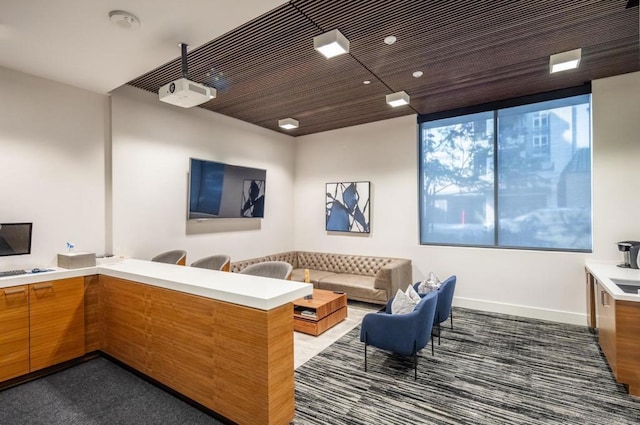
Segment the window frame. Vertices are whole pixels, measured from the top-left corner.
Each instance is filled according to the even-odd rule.
[[[425,246],[449,246],[475,248],[511,249],[518,250],[566,252],[593,253],[593,200],[591,206],[591,248],[585,249],[542,247],[535,247],[500,245],[498,237],[499,227],[499,205],[497,185],[498,181],[498,155],[493,154],[494,182],[494,207],[495,211],[494,224],[494,243],[490,245],[478,244],[432,242],[423,242],[421,234],[422,230],[422,219],[425,213],[424,208],[422,183],[423,171],[422,144],[422,124],[427,122],[486,112],[494,112],[494,152],[497,152],[498,124],[497,111],[503,109],[582,95],[592,95],[591,82],[578,86],[514,98],[461,108],[427,114],[418,114],[417,121],[418,197],[418,236],[419,244]],[[539,131],[546,131],[549,121],[546,117],[546,127],[541,125],[538,127]],[[590,195],[593,196],[593,175],[591,175]],[[593,145],[591,139],[590,148],[593,156]],[[547,138],[547,146],[551,145]],[[589,132],[593,134],[590,127]],[[542,117],[539,123],[542,124]]]

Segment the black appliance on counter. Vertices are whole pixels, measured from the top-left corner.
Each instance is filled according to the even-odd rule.
[[[624,259],[624,263],[619,265],[617,267],[639,269],[638,260],[638,255],[640,251],[640,241],[622,241],[617,243],[619,251],[623,252]]]

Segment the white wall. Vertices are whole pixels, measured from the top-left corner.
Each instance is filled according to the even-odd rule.
[[[77,251],[105,252],[105,233],[104,150],[108,97],[0,67],[0,222],[33,222],[32,253],[28,255],[0,257],[0,269],[43,267],[57,265],[57,252],[65,252],[67,241],[75,242]]]
[[[295,249],[403,257],[413,259],[414,281],[422,279],[431,271],[441,278],[455,273],[458,277],[455,303],[461,306],[580,324],[585,324],[585,301],[584,262],[590,254],[454,247],[420,246],[418,239],[418,193],[417,126],[415,115],[296,138],[295,221]],[[593,82],[594,168],[594,257],[606,259],[621,259],[614,242],[623,239],[640,239],[640,225],[637,219],[640,203],[640,190],[631,173],[640,162],[640,73]],[[371,234],[367,236],[327,233],[324,229],[324,185],[328,182],[358,180],[372,181],[372,199]]]
[[[229,254],[234,261],[293,249],[293,189],[294,157],[293,138],[199,108],[185,109],[159,102],[157,95],[129,87],[123,87],[112,93],[113,181],[113,243],[115,254],[147,260],[157,253],[172,249],[186,249],[188,264],[204,256],[216,254]],[[200,222],[187,222],[186,217],[189,161],[190,157],[267,170],[264,219],[219,219]]]
[[[226,252],[236,260],[292,249],[369,254],[412,258],[415,281],[432,271],[441,277],[458,274],[456,305],[583,324],[585,311],[583,265],[585,258],[621,260],[615,241],[640,238],[640,193],[635,172],[640,159],[640,72],[593,82],[593,148],[594,254],[562,253],[474,248],[420,246],[418,240],[417,182],[417,129],[414,115],[295,139],[199,108],[185,110],[158,102],[156,95],[128,87],[119,88],[112,96],[112,128],[108,97],[0,68],[0,195],[0,222],[34,221],[33,252],[28,256],[0,257],[0,270],[55,265],[55,254],[64,250],[66,240],[74,241],[79,249],[102,254],[112,246],[121,254],[144,259],[167,249],[182,248],[189,252],[189,262],[208,254]],[[188,157],[197,157],[268,170],[265,220],[219,220],[186,223]],[[325,182],[365,180],[372,182],[372,232],[368,237],[324,232]],[[113,149],[113,180],[105,166]]]
[[[594,232],[594,257],[622,261],[622,255],[617,250],[615,242],[625,240],[640,240],[640,178],[637,173],[640,166],[640,72],[593,81],[593,133],[594,141],[593,187],[594,205],[593,212],[595,221]]]

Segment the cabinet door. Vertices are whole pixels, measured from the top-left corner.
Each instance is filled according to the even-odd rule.
[[[59,363],[79,357],[84,354],[84,281],[82,277],[47,282],[43,282],[30,285],[29,301],[30,335],[30,370],[35,371]]]
[[[597,289],[597,293],[598,301],[597,305],[598,317],[598,336],[599,344],[615,376],[617,372],[617,360],[616,337],[616,310],[615,301],[611,295],[606,291],[602,285],[598,282]]]
[[[147,318],[149,302],[149,290],[147,285],[132,282],[102,275],[99,277],[100,295],[101,350],[143,373],[149,374],[148,357],[150,324]]]
[[[25,374],[29,372],[29,330],[28,295],[27,286],[18,286],[0,289],[0,382],[9,379]]]

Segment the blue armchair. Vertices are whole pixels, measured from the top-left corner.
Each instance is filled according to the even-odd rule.
[[[434,324],[437,328],[438,340],[438,345],[440,345],[441,323],[445,322],[449,318],[451,322],[451,329],[453,329],[453,324],[452,303],[457,277],[453,274],[443,282],[437,292],[438,294],[438,298],[434,320]],[[414,288],[417,292],[420,283],[419,281],[418,283],[414,284]]]
[[[438,292],[432,292],[424,297],[417,305],[412,313],[397,315],[390,314],[390,307],[393,299],[389,301],[385,312],[367,314],[363,319],[361,329],[360,340],[365,343],[365,373],[367,370],[367,347],[370,345],[402,355],[412,355],[414,359],[414,379],[417,379],[417,365],[418,351],[425,347],[432,338],[432,330],[434,321]],[[432,344],[432,355],[433,353],[433,342]]]

